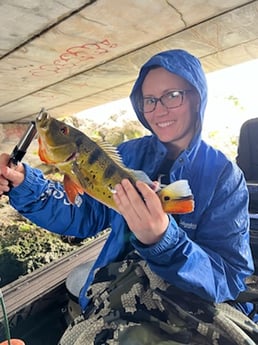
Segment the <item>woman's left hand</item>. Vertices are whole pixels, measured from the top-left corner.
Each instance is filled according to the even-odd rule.
[[[148,185],[141,181],[136,181],[136,190],[129,180],[123,179],[115,188],[114,200],[120,213],[123,215],[130,229],[135,235],[140,242],[147,245],[151,245],[156,243],[160,240],[167,228],[169,223],[168,215],[163,211],[161,202],[155,191],[151,189]]]

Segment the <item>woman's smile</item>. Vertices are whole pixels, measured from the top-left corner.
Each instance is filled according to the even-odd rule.
[[[175,123],[177,122],[175,120],[171,120],[169,121],[161,122],[157,122],[156,125],[157,126],[161,128],[164,128],[169,127]]]

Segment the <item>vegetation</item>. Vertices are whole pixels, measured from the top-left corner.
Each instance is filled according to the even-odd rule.
[[[49,263],[67,253],[76,249],[75,245],[63,241],[61,237],[46,231],[25,220],[22,220],[12,225],[10,224],[5,227],[1,225],[0,232],[0,274],[1,280],[0,285],[1,287],[11,282],[21,276],[29,273]]]

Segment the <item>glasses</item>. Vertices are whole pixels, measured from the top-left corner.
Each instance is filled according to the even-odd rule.
[[[183,103],[184,97],[185,94],[192,91],[193,90],[171,90],[166,93],[159,98],[147,96],[148,97],[144,97],[140,100],[139,107],[140,111],[144,113],[148,113],[153,112],[156,108],[158,102],[160,101],[160,103],[168,109],[176,108],[180,107]]]

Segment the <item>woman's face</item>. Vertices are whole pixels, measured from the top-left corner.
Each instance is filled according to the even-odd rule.
[[[178,148],[178,153],[187,147],[195,134],[197,118],[197,114],[199,110],[199,97],[193,86],[184,79],[172,73],[161,67],[150,70],[147,74],[142,85],[142,90],[143,98],[150,97],[159,98],[166,94],[172,90],[192,90],[183,94],[183,101],[181,105],[175,108],[168,108],[159,101],[156,103],[156,107],[154,111],[146,113],[144,111],[144,116],[152,130],[157,136],[168,148]],[[148,103],[149,98],[147,98]]]

